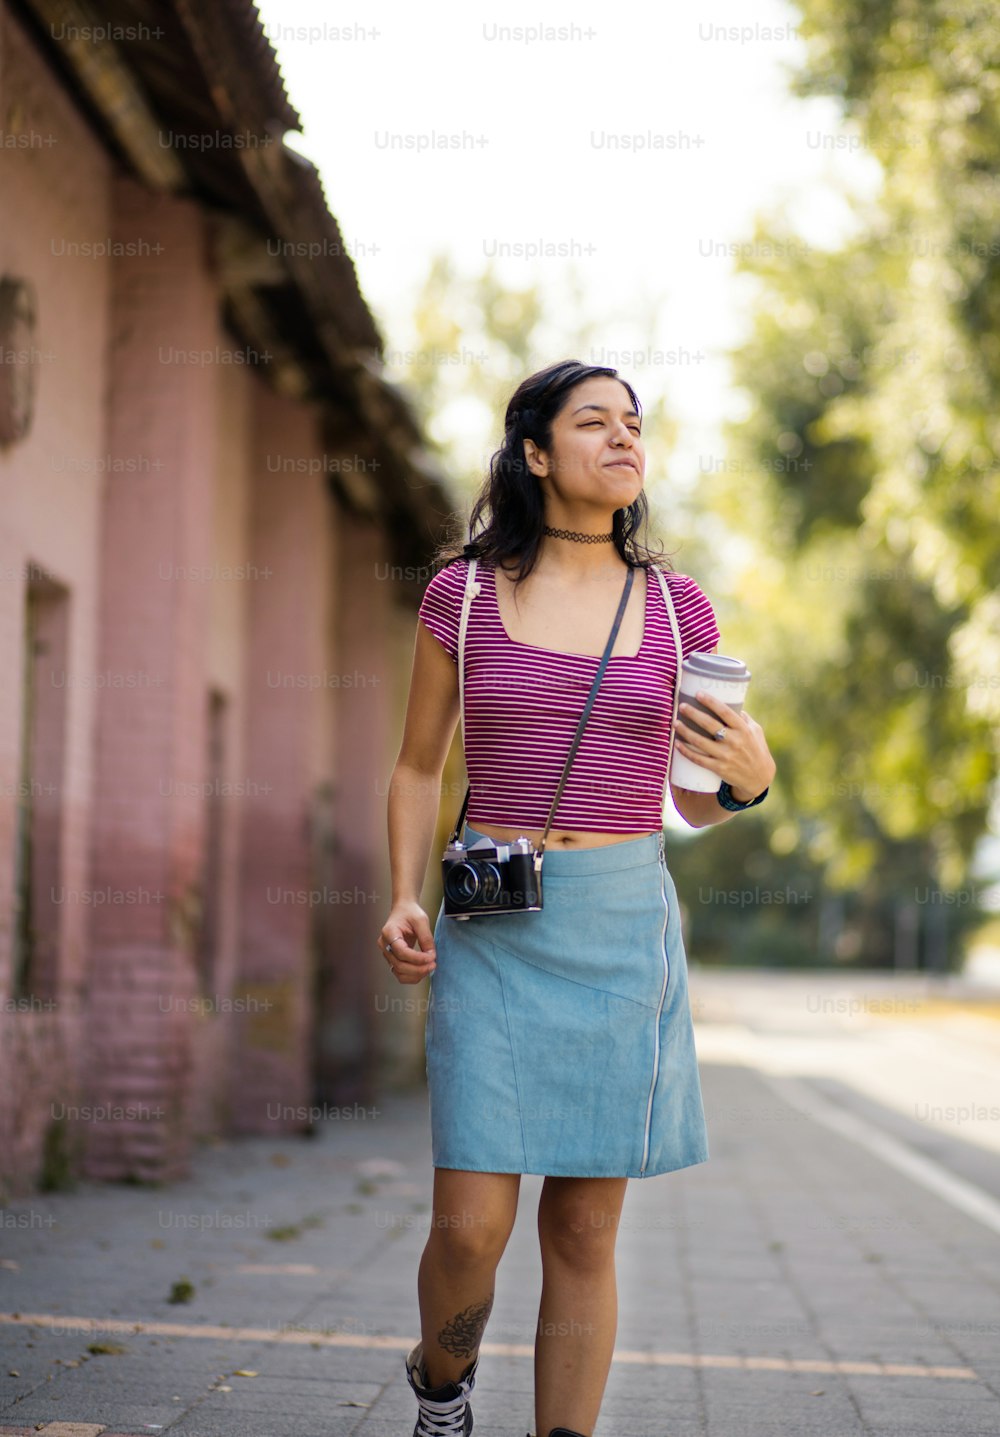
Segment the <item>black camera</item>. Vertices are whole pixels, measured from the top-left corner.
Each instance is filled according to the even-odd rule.
[[[528,838],[521,837],[504,845],[485,838],[468,847],[458,840],[449,843],[442,858],[444,907],[445,916],[466,919],[478,914],[539,911],[542,906],[540,864],[536,871],[534,850]]]

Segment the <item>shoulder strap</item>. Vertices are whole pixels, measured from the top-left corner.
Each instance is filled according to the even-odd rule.
[[[459,627],[458,654],[458,666],[460,705],[460,719],[462,732],[463,756],[465,753],[464,670],[464,658],[466,631],[472,602],[481,590],[481,582],[475,579],[477,560],[474,556],[468,562],[467,576],[464,591]],[[461,831],[471,792],[471,786],[467,785],[466,792],[457,821],[448,842],[456,841]]]
[[[464,689],[464,654],[466,633],[472,601],[481,591],[481,582],[476,580],[477,559],[473,557],[468,562],[467,576],[464,590],[459,627],[458,660],[460,699],[460,717],[462,726],[463,750],[465,741]]]
[[[668,741],[667,761],[661,807],[665,806],[676,723],[678,713],[681,671],[683,656],[682,646],[675,609],[664,574],[657,565],[650,565],[660,584],[663,595],[672,634],[676,657],[676,672],[673,693],[671,725]]]

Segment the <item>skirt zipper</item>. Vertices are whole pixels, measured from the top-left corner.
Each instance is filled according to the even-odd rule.
[[[655,1021],[653,1073],[649,1091],[645,1124],[642,1162],[639,1175],[643,1177],[648,1162],[653,1099],[659,1071],[660,1041],[660,1020],[669,980],[669,961],[667,955],[665,938],[669,917],[669,906],[666,896],[664,878],[665,855],[662,829],[659,838],[659,855],[661,894],[664,906],[664,916],[661,934],[661,948],[664,970],[663,982]]]

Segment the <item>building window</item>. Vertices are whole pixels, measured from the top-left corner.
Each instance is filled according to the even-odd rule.
[[[21,738],[15,831],[13,956],[15,996],[19,998],[55,999],[58,993],[60,921],[65,908],[62,880],[62,845],[65,750],[68,701],[67,668],[69,613],[69,591],[31,567],[26,592],[21,683]]]

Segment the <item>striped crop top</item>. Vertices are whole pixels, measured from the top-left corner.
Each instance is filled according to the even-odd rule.
[[[510,640],[497,605],[494,569],[480,560],[475,574],[482,588],[471,604],[465,639],[465,757],[471,792],[466,820],[542,831],[600,659],[596,656],[566,653]],[[610,657],[551,824],[554,829],[617,833],[646,833],[663,828],[662,807],[676,665],[672,634],[663,594],[654,573],[647,573],[644,635],[637,655]],[[459,624],[469,561],[457,559],[441,568],[427,583],[418,616],[457,664]],[[663,571],[676,611],[683,654],[713,649],[720,637],[712,605],[690,576]]]

